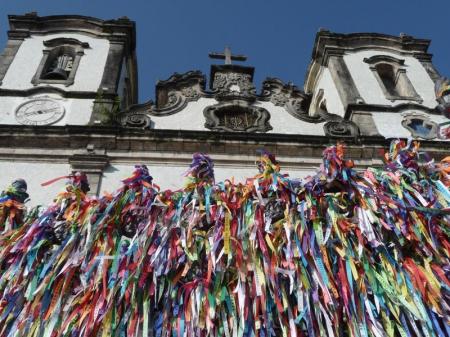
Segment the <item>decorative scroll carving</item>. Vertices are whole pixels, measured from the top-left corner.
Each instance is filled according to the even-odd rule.
[[[272,95],[270,101],[277,106],[285,106],[289,101],[289,96],[285,93],[279,92]]]
[[[288,112],[295,117],[303,121],[311,123],[320,123],[325,121],[326,120],[325,116],[319,115],[315,116],[311,116],[308,111],[307,108],[309,105],[309,101],[306,101],[302,99],[293,99],[288,102],[285,107]]]
[[[301,120],[312,123],[318,123],[326,121],[322,116],[310,116],[308,111],[311,101],[311,96],[304,93],[291,83],[285,84],[280,80],[275,78],[267,78],[263,83],[263,91],[262,98],[271,102],[275,105],[283,107],[293,116]]]
[[[297,98],[301,96],[306,96],[295,86],[290,83],[284,84],[280,79],[274,78],[267,78],[263,83],[263,91],[261,96],[266,100],[271,101],[274,105],[279,106],[284,106],[292,99]]]
[[[285,84],[280,80],[275,78],[267,78],[263,84],[263,92],[261,96],[262,99],[268,100],[277,106],[282,106],[293,116],[303,121],[310,123],[321,123],[326,122],[324,125],[324,130],[326,135],[336,137],[355,137],[359,135],[359,129],[355,123],[349,121],[338,115],[330,113],[324,110],[317,111],[315,115],[310,115],[309,111],[312,99],[311,95],[306,94],[291,83]]]
[[[173,114],[181,110],[191,101],[196,101],[201,97],[209,95],[205,90],[206,77],[199,71],[190,71],[183,74],[175,73],[168,79],[164,81],[159,81],[156,86],[156,103],[151,100],[143,104],[139,104],[131,106],[128,111],[123,112],[120,124],[125,127],[146,128],[151,127],[151,121],[150,116],[163,116]]]
[[[352,122],[347,120],[342,119],[339,121],[335,120],[325,123],[324,128],[325,133],[327,136],[340,137],[357,137],[359,134],[359,129],[356,125],[356,124]]]
[[[188,102],[198,100],[205,88],[206,78],[200,71],[190,71],[183,74],[175,73],[167,80],[158,82],[156,86],[156,106],[153,110],[155,114],[161,115],[174,113],[183,109]]]
[[[272,129],[269,123],[270,115],[266,109],[249,105],[238,101],[234,101],[230,102],[222,102],[204,109],[204,115],[206,119],[205,127],[211,130],[226,131],[257,132],[265,132]]]
[[[126,127],[136,128],[140,128],[145,129],[150,128],[151,124],[151,120],[149,116],[147,114],[141,113],[135,113],[131,114],[127,114],[123,116],[120,122],[122,122],[120,124]]]
[[[198,89],[197,91],[197,88],[190,87],[186,87],[181,89],[181,94],[185,97],[190,100],[195,100],[199,98],[200,97],[200,93]]]

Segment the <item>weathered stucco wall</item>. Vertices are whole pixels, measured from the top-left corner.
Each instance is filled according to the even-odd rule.
[[[92,91],[96,92],[99,87],[102,78],[110,43],[107,39],[100,39],[81,34],[68,33],[60,34],[34,35],[24,40],[19,49],[4,78],[1,87],[5,89],[25,90],[34,87],[31,81],[37,70],[45,48],[43,41],[59,38],[73,38],[83,42],[89,43],[90,48],[84,49],[84,55],[81,57],[74,84],[68,87],[62,84],[52,84],[51,87],[56,87],[68,91]],[[48,84],[39,84],[39,86],[45,86]]]
[[[318,78],[317,82],[314,87],[314,94],[312,102],[315,102],[320,91],[323,90],[323,98],[326,102],[326,107],[328,112],[339,115],[343,117],[345,113],[345,110],[341,99],[337,90],[336,85],[333,80],[328,69],[329,68],[321,67],[320,74]],[[318,112],[314,104],[312,104],[309,111],[310,115],[314,115]]]
[[[150,173],[154,179],[154,182],[163,189],[167,189],[176,190],[182,188],[185,182],[185,177],[182,175],[189,169],[189,164],[183,165],[169,165],[145,163],[148,166]],[[218,164],[214,167],[216,182],[223,181],[227,179],[234,179],[235,182],[245,183],[246,179],[254,176],[258,173],[256,165],[244,164],[233,166],[226,166]],[[113,164],[106,169],[104,173],[100,191],[111,191],[121,186],[121,180],[130,176],[134,169],[134,165],[118,164]],[[282,172],[288,174],[293,178],[303,178],[308,175],[312,174],[315,170],[311,167],[311,169],[304,169],[298,168],[282,169]],[[255,154],[255,159],[258,157]]]
[[[84,55],[81,57],[79,66],[75,75],[74,84],[66,87],[64,84],[50,84],[51,87],[62,89],[66,92],[97,92],[102,79],[110,44],[107,39],[103,39],[95,38],[81,34],[66,33],[68,34],[61,34],[33,35],[23,41],[0,86],[1,89],[20,90],[26,90],[38,87],[47,87],[50,85],[41,83],[35,86],[31,82],[38,68],[42,58],[45,47],[43,41],[58,38],[73,38],[89,44],[89,48],[84,49]],[[66,112],[64,117],[54,125],[87,125],[91,116],[94,99],[84,98],[64,98],[55,93],[47,94],[40,94],[35,96],[31,95],[27,97],[9,96],[3,96],[1,100],[0,113],[0,123],[5,124],[18,124],[14,115],[16,110],[19,105],[31,99],[38,97],[50,97],[55,99],[63,105]]]
[[[22,104],[36,98],[52,98],[64,107],[65,113],[63,117],[57,122],[52,125],[84,125],[88,124],[90,119],[94,100],[92,99],[81,99],[65,98],[53,93],[41,94],[25,97],[9,96],[2,97],[0,107],[0,124],[19,124],[15,117],[16,109]]]
[[[392,101],[386,98],[379,84],[370,68],[370,65],[362,60],[378,55],[384,55],[394,57],[400,59],[405,60],[404,65],[406,70],[406,74],[418,95],[423,99],[422,105],[433,109],[437,105],[434,89],[434,84],[432,80],[421,63],[414,56],[407,56],[381,50],[365,50],[344,55],[344,60],[354,80],[356,86],[361,96],[366,104],[392,105],[396,105],[408,102],[407,100],[400,100]]]
[[[69,163],[32,162],[7,160],[9,161],[0,160],[0,187],[2,191],[13,181],[18,178],[22,178],[26,180],[28,185],[28,192],[30,195],[30,201],[26,204],[29,206],[33,206],[41,204],[46,205],[51,202],[54,197],[63,189],[66,180],[61,180],[42,188],[40,184],[54,178],[66,175],[71,172]]]

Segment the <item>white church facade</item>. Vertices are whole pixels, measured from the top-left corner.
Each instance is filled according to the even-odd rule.
[[[256,173],[255,162],[257,150],[263,148],[275,155],[286,173],[300,178],[312,173],[321,163],[321,154],[325,146],[341,141],[346,143],[349,155],[359,168],[381,164],[380,152],[394,138],[412,138],[420,140],[424,149],[437,159],[447,156],[450,148],[447,125],[450,120],[446,100],[450,90],[432,64],[432,57],[428,52],[430,41],[405,35],[393,36],[370,33],[338,34],[323,30],[317,33],[310,65],[302,88],[268,77],[259,88],[253,81],[254,67],[235,63],[246,59],[243,55],[234,56],[227,48],[223,54],[211,54],[212,58],[225,59],[224,64],[212,64],[209,76],[197,71],[171,75],[167,80],[156,83],[156,100],[139,104],[135,23],[127,18],[106,21],[88,17],[69,15],[41,17],[34,13],[9,16],[8,41],[0,59],[0,186],[6,186],[17,177],[26,178],[32,204],[46,204],[62,188],[63,180],[44,188],[40,184],[78,169],[88,174],[92,194],[115,190],[136,164],[146,164],[158,185],[165,189],[179,189],[183,182],[183,175],[195,152],[209,153],[215,163],[216,180],[233,178],[239,182]]]

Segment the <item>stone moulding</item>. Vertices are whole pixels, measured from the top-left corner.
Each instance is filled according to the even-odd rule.
[[[80,41],[78,39],[72,38],[56,38],[52,39],[43,41],[44,46],[53,48],[62,45],[69,45],[78,46],[84,49],[90,48],[90,47],[89,43]]]
[[[431,54],[428,53],[428,48],[430,44],[430,40],[416,38],[402,33],[399,37],[384,34],[374,33],[358,33],[346,34],[334,33],[327,30],[322,30],[317,33],[313,50],[313,60],[322,64],[327,64],[329,57],[338,54],[342,54],[350,50],[376,49],[385,50],[390,50],[406,54],[412,55],[417,58],[426,59],[431,58]]]
[[[92,17],[77,15],[64,15],[44,16],[40,17],[36,12],[31,12],[24,15],[9,15],[8,17],[11,31],[25,33],[29,36],[31,34],[45,34],[62,32],[67,34],[67,31],[80,32],[90,36],[103,38],[104,37],[114,40],[120,39],[130,44],[133,50],[136,43],[135,23],[126,17],[112,20],[103,20]]]

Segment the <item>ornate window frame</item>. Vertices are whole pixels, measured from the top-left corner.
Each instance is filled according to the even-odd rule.
[[[398,59],[394,57],[386,55],[376,55],[369,58],[364,58],[364,62],[370,64],[370,69],[373,73],[386,98],[393,102],[397,100],[401,100],[416,101],[422,104],[423,100],[417,92],[408,77],[406,73],[405,59]],[[384,82],[381,77],[379,73],[378,67],[383,64],[388,65],[393,68],[394,75],[397,81],[402,80],[407,89],[410,93],[410,95],[393,95],[386,87]]]
[[[250,105],[248,102],[234,100],[232,101],[219,102],[218,104],[206,107],[203,112],[206,119],[205,124],[205,128],[215,131],[240,132],[259,132],[264,133],[273,129],[269,122],[270,118],[269,112],[265,108]],[[230,122],[234,118],[243,118],[238,114],[248,114],[252,116],[253,122],[248,125],[239,126],[232,123],[222,123],[220,116],[227,117]],[[233,111],[239,112],[235,115]]]
[[[414,138],[429,139],[427,140],[438,138],[438,128],[439,128],[438,124],[433,121],[427,116],[423,114],[414,112],[405,114],[403,119],[401,123],[403,127],[409,131]],[[429,132],[427,135],[419,133],[409,125],[418,120],[422,121],[423,125],[428,127]]]
[[[72,38],[56,38],[42,42],[46,48],[43,51],[43,56],[38,67],[36,72],[31,81],[34,86],[41,84],[62,84],[66,86],[70,86],[74,83],[75,77],[81,58],[84,54],[84,50],[90,47],[88,43],[79,41],[79,40]],[[48,79],[42,79],[43,73],[47,68],[52,59],[61,52],[61,50],[70,51],[74,56],[72,68],[66,80]]]

